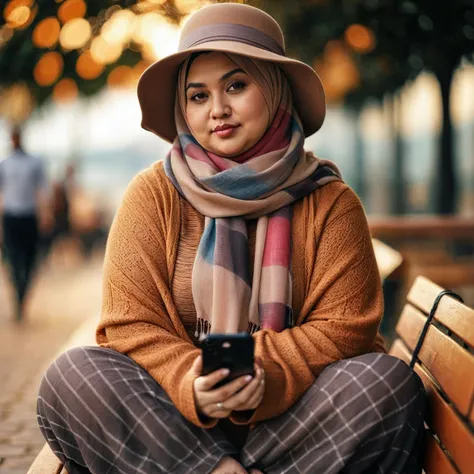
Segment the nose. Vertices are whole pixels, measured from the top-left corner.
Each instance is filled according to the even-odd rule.
[[[225,96],[214,96],[213,99],[210,112],[212,119],[217,119],[231,116],[231,110],[230,106],[227,101]]]

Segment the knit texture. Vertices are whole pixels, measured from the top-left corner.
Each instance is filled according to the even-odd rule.
[[[383,311],[382,289],[365,214],[359,199],[347,185],[341,182],[332,182],[293,204],[292,239],[293,306],[296,327],[278,333],[267,328],[254,334],[256,356],[262,360],[266,375],[265,395],[258,409],[251,413],[235,413],[231,418],[234,423],[248,424],[278,416],[295,403],[325,367],[333,362],[372,351],[384,352],[383,341],[377,332]],[[180,196],[164,173],[162,163],[157,163],[136,177],[129,186],[110,230],[105,259],[102,315],[97,331],[97,344],[125,353],[147,370],[167,393],[180,412],[191,422],[202,427],[213,427],[217,420],[204,420],[199,417],[194,403],[192,364],[200,352],[193,337],[196,321],[191,285],[192,266],[204,226],[204,217]],[[255,221],[250,221],[248,226],[250,252],[249,258],[253,261],[255,242]]]

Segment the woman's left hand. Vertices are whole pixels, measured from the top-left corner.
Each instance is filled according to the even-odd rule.
[[[222,402],[224,409],[232,411],[244,411],[256,409],[260,404],[263,398],[265,389],[265,373],[263,368],[259,362],[255,362],[255,375],[253,380],[239,392]]]

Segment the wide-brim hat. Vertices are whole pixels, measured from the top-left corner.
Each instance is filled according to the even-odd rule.
[[[285,73],[292,91],[293,103],[302,123],[305,136],[310,136],[322,126],[326,111],[325,95],[321,80],[313,69],[305,63],[285,56],[285,45],[283,33],[277,22],[268,14],[257,8],[241,4],[222,3],[207,6],[194,13],[186,23],[181,33],[178,52],[153,63],[142,75],[138,84],[138,96],[142,114],[142,127],[170,142],[174,140],[177,134],[174,113],[175,98],[179,68],[183,61],[192,53],[202,51],[214,51],[237,54],[257,59],[276,63]]]

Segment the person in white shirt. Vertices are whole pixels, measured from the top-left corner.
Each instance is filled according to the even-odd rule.
[[[22,147],[20,129],[14,129],[11,136],[13,151],[9,157],[0,163],[0,190],[2,221],[3,226],[2,255],[10,270],[11,278],[16,290],[16,318],[19,322],[23,316],[25,300],[32,276],[36,260],[39,241],[39,217],[46,185],[45,169],[42,160],[26,153]]]

